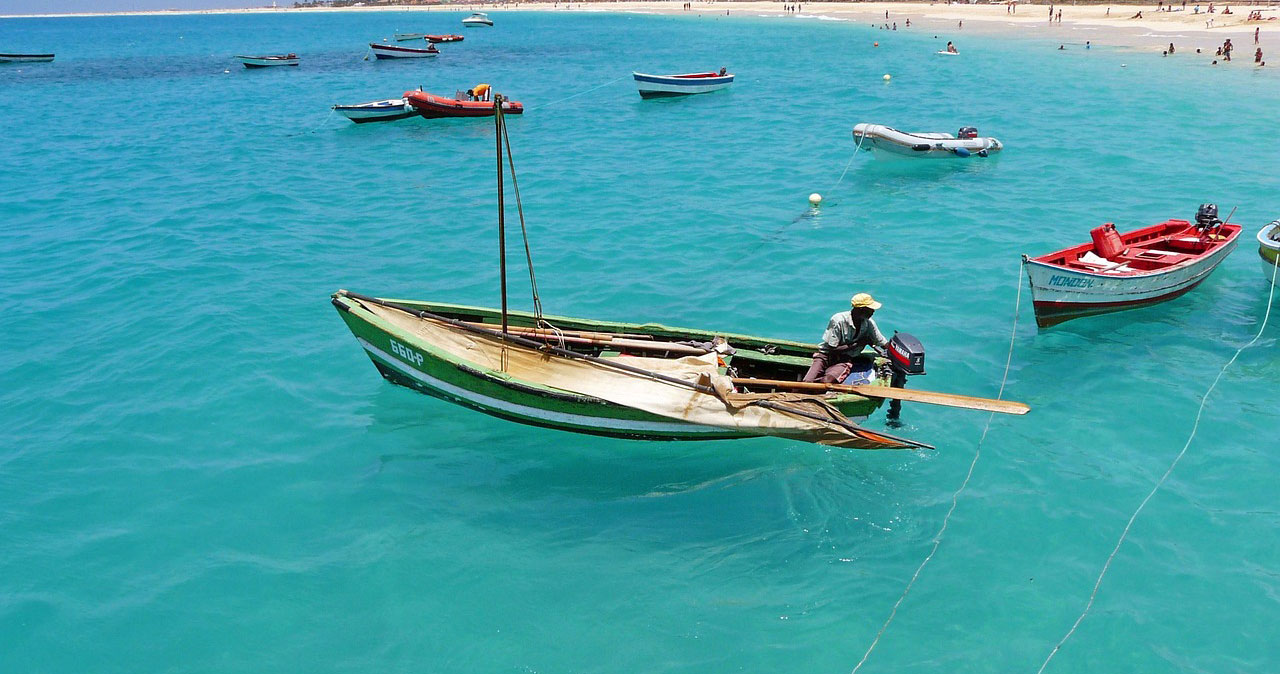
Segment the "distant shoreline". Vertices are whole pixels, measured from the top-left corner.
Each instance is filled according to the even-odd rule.
[[[1215,13],[1207,14],[1208,3],[1178,3],[1176,12],[1155,11],[1148,2],[1141,5],[1054,5],[1054,11],[1062,11],[1061,21],[1048,21],[1049,4],[954,4],[915,2],[840,2],[800,3],[801,12],[783,12],[784,2],[693,2],[691,11],[683,9],[684,2],[662,1],[593,2],[539,2],[512,4],[402,5],[367,7],[301,7],[137,11],[127,12],[24,15],[4,15],[0,18],[44,18],[253,14],[384,12],[464,13],[487,10],[501,23],[502,11],[653,13],[692,16],[745,16],[796,20],[804,18],[856,22],[905,31],[931,32],[955,41],[962,51],[967,43],[986,35],[1019,36],[1060,42],[1069,49],[1079,48],[1087,41],[1095,45],[1156,51],[1170,43],[1178,44],[1176,55],[1212,59],[1215,47],[1230,37],[1236,48],[1234,62],[1222,65],[1253,67],[1254,33],[1257,29],[1264,54],[1280,65],[1280,7],[1257,7],[1238,3],[1231,14],[1222,14],[1224,3],[1215,2]],[[1252,11],[1262,11],[1262,20],[1247,20]]]

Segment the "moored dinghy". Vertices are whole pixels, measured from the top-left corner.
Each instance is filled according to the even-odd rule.
[[[435,57],[439,55],[439,50],[430,44],[423,48],[416,48],[377,43],[370,43],[369,45],[376,58],[380,60]]]
[[[1259,245],[1259,254],[1264,272],[1267,279],[1276,285],[1280,285],[1280,269],[1276,269],[1280,266],[1280,219],[1270,223],[1257,233],[1257,238]]]
[[[1184,220],[1173,220],[1121,234],[1109,223],[1091,230],[1091,241],[1035,258],[1024,257],[1033,297],[1033,304],[1038,327],[1049,327],[1074,318],[1113,312],[1171,300],[1189,291],[1205,280],[1237,245],[1241,226],[1220,221],[1215,204],[1204,204],[1199,208],[1195,224]]]
[[[393,38],[397,41],[407,41],[425,39],[428,35],[417,33],[396,33]]]
[[[718,72],[710,72],[667,75],[656,75],[633,72],[633,77],[637,84],[638,92],[642,98],[669,97],[712,92],[726,88],[733,83],[734,75],[723,68]]]
[[[997,139],[989,137],[978,137],[976,127],[962,127],[957,135],[946,133],[930,133],[904,132],[884,125],[860,123],[853,127],[853,136],[859,148],[869,151],[875,150],[878,157],[886,155],[919,158],[967,158],[971,156],[986,157],[1003,150],[1003,144]]]
[[[459,42],[464,40],[465,36],[454,34],[447,34],[439,35],[429,34],[424,37],[427,41],[434,44],[443,43]]]
[[[476,117],[489,117],[495,114],[494,103],[489,96],[490,88],[489,84],[480,84],[467,92],[456,91],[454,97],[440,96],[422,91],[411,91],[405,93],[406,102],[425,118]],[[501,106],[504,114],[521,114],[525,111],[520,101],[512,101],[502,97]]]
[[[298,66],[300,62],[299,57],[293,53],[283,55],[251,56],[236,55],[235,59],[242,63],[246,68],[251,69],[282,66]]]
[[[352,105],[334,105],[332,109],[357,124],[378,121],[392,121],[417,116],[418,112],[402,97]]]
[[[49,62],[54,60],[55,55],[51,53],[47,54],[32,54],[10,53],[0,53],[0,63],[11,62],[17,63],[32,62]]]

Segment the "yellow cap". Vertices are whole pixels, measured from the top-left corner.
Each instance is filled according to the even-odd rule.
[[[851,299],[851,306],[854,308],[868,308],[872,310],[877,310],[881,308],[882,304],[874,300],[870,294],[866,293],[857,293]]]

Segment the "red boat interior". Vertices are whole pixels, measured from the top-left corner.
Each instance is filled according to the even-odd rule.
[[[712,78],[726,76],[716,72],[706,72],[702,73],[697,73],[674,75],[673,78],[686,78],[690,79],[703,78]]]
[[[1162,223],[1123,234],[1117,232],[1113,224],[1108,223],[1091,231],[1091,242],[1075,246],[1033,259],[1038,262],[1086,272],[1100,272],[1112,275],[1138,274],[1169,268],[1196,260],[1216,250],[1234,239],[1241,230],[1241,226],[1225,223],[1203,230],[1185,220],[1169,220]]]

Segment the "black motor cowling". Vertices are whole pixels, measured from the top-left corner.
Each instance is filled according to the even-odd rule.
[[[1206,229],[1218,226],[1223,222],[1218,218],[1219,212],[1216,204],[1208,203],[1206,204],[1201,204],[1198,209],[1196,215],[1196,226],[1201,229]]]
[[[960,128],[956,136],[961,139],[972,139],[978,137],[978,128],[970,126],[966,126]]]
[[[887,349],[891,367],[905,374],[925,374],[924,356],[925,354],[923,344],[911,334],[896,332],[890,340]]]

